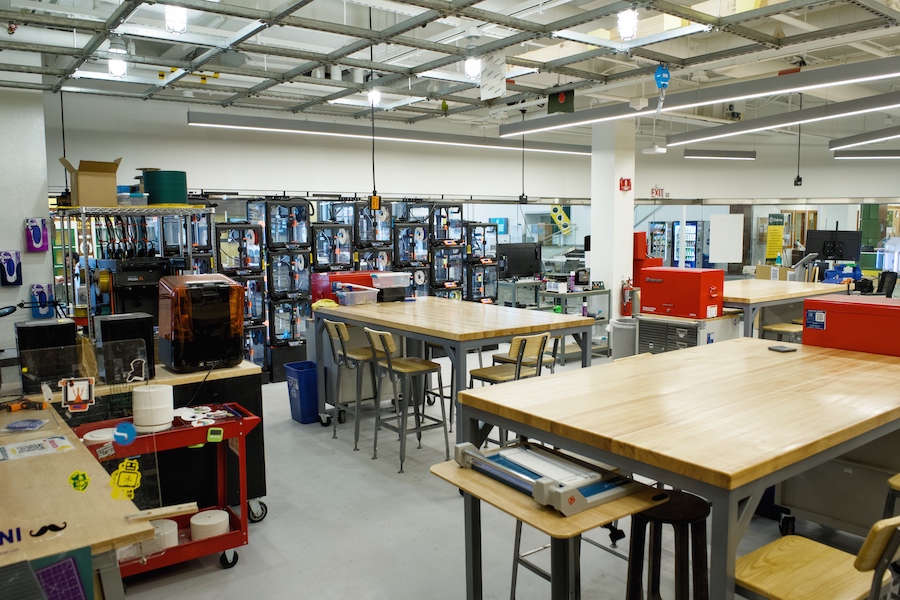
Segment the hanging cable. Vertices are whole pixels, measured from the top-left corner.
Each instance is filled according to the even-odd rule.
[[[802,186],[802,178],[800,174],[801,146],[802,123],[798,123],[798,138],[797,161],[797,174],[794,180],[794,186]],[[803,101],[803,96],[802,92],[799,96],[799,110],[802,111]]]
[[[65,122],[64,113],[64,108],[63,97],[64,93],[60,90],[60,107],[61,119],[62,141],[62,150],[63,158],[66,158]],[[68,192],[69,190],[68,169],[64,168],[65,184],[65,191]]]
[[[522,191],[518,201],[521,203],[527,203],[527,197],[525,194],[525,136],[523,132],[521,143],[521,173]],[[523,124],[525,120],[526,109],[520,109],[522,117]]]
[[[375,77],[373,68],[370,68],[370,82],[371,86],[369,96],[370,106],[371,138],[371,155],[372,169],[373,191],[369,201],[369,206],[370,210],[375,211],[381,209],[380,197],[378,196],[376,182],[375,147],[375,95],[371,93],[374,88]],[[374,64],[374,43],[370,47],[370,62]],[[373,23],[372,18],[372,8],[369,8],[369,29],[372,30]]]

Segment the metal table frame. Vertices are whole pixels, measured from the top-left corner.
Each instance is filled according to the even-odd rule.
[[[457,390],[467,389],[467,355],[470,350],[476,350],[486,345],[508,341],[515,335],[485,335],[485,337],[471,340],[455,340],[442,336],[437,331],[432,334],[425,334],[405,329],[403,323],[397,323],[391,327],[377,326],[398,336],[424,343],[431,343],[442,347],[450,359],[455,371],[455,380],[451,381],[451,398],[454,403],[457,399]],[[324,323],[326,316],[314,311],[315,359],[317,367],[317,390],[320,414],[324,412],[324,405],[329,398],[324,376],[325,344],[330,343],[327,339]],[[561,328],[551,330],[551,335],[571,335],[576,341],[581,349],[582,368],[591,365],[591,338],[593,325]],[[327,318],[362,327],[371,325],[368,321],[354,318],[347,314],[329,314]],[[457,428],[457,441],[463,441],[461,428]]]
[[[712,502],[710,569],[710,599],[715,600],[733,600],[735,591],[734,573],[738,545],[766,488],[861,446],[900,428],[900,420],[883,425],[805,459],[768,474],[748,484],[729,490],[643,462],[618,455],[613,452],[577,442],[553,433],[462,404],[460,410],[458,437],[480,446],[492,426],[507,428],[523,435],[671,485],[697,494]],[[483,597],[482,574],[480,500],[464,493],[466,588],[468,600],[479,600]],[[551,549],[552,600],[560,600],[574,598],[573,577],[579,567],[572,562],[577,558],[578,548],[572,540],[554,540]]]

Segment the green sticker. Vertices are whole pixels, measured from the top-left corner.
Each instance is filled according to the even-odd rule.
[[[68,481],[76,491],[84,492],[90,483],[90,478],[85,471],[74,471],[69,477]]]
[[[224,438],[224,432],[222,428],[218,427],[210,427],[207,432],[207,442],[221,442]]]

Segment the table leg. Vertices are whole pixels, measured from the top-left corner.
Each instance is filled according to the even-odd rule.
[[[756,316],[759,312],[759,308],[754,308],[749,306],[743,306],[744,312],[744,337],[753,337],[753,326]]]
[[[763,485],[755,485],[740,492],[724,490],[708,497],[712,504],[711,526],[710,537],[711,545],[709,579],[710,586],[709,599],[733,600],[735,591],[735,568],[738,545],[746,530],[765,489]]]
[[[578,600],[580,596],[580,571],[579,567],[580,535],[572,538],[565,539],[551,538],[551,600]]]
[[[460,406],[458,402],[458,398],[459,390],[467,390],[467,350],[459,346],[453,346],[445,345],[444,348],[454,365],[456,378],[453,392],[451,410],[455,409],[458,416],[458,425],[456,435],[457,443],[465,441],[472,441],[476,439],[473,430],[473,435],[469,437],[465,437],[464,425],[460,411]]]
[[[314,316],[315,353],[314,359],[316,364],[317,386],[317,395],[318,411],[320,415],[325,414],[325,407],[327,399],[327,393],[325,383],[324,352],[325,334],[324,319],[318,316]]]
[[[465,565],[466,571],[466,600],[482,600],[483,593],[482,574],[481,516],[480,511],[480,500],[464,492]],[[457,437],[459,441],[471,441],[477,443],[478,435],[478,420],[469,418],[464,414],[459,414]]]
[[[110,551],[92,557],[94,569],[98,572],[102,591],[102,597],[107,600],[125,600],[124,588],[115,551]]]

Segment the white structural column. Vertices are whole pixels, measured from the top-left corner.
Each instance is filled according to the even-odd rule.
[[[619,316],[618,311],[621,301],[621,286],[623,281],[631,277],[633,264],[634,191],[619,191],[620,178],[631,179],[633,189],[635,166],[635,148],[634,125],[630,122],[595,123],[592,128],[591,191],[591,249],[588,266],[591,271],[591,280],[596,281],[602,280],[607,288],[612,290],[611,299],[612,304],[610,318]]]

